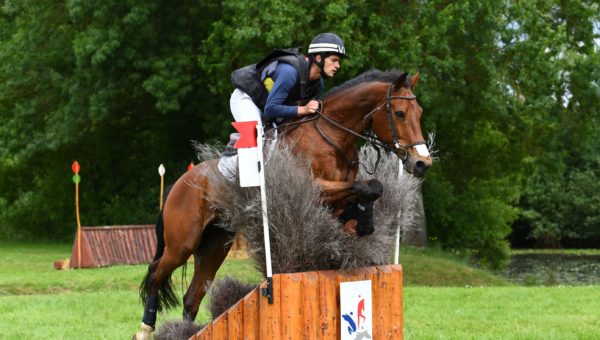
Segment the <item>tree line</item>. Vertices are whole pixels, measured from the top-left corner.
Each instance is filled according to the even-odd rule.
[[[156,169],[161,162],[167,167],[166,182],[173,182],[196,157],[189,141],[224,142],[231,131],[228,99],[232,89],[228,75],[236,68],[258,61],[273,47],[307,46],[314,34],[331,31],[342,36],[349,55],[338,75],[326,84],[328,89],[371,68],[421,71],[421,81],[415,92],[424,111],[422,127],[435,133],[436,162],[424,182],[423,190],[429,235],[435,244],[473,257],[490,266],[500,266],[507,256],[509,240],[518,245],[560,246],[577,245],[599,246],[600,236],[600,142],[597,123],[600,116],[600,5],[594,0],[500,1],[309,1],[296,2],[248,1],[81,0],[59,1],[41,0],[3,1],[0,10],[0,238],[12,240],[48,239],[70,240],[74,232],[73,189],[70,166],[75,159],[81,164],[81,209],[83,225],[109,225],[153,222],[157,214],[159,181]]]

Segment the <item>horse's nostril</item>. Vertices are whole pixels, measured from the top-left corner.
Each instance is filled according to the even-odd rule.
[[[425,162],[418,160],[415,164],[416,169],[421,170],[423,170],[427,168],[427,164],[426,166]]]

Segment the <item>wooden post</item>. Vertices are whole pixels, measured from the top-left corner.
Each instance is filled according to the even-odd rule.
[[[390,266],[392,271],[392,280],[393,284],[390,288],[390,294],[392,298],[392,310],[391,315],[393,324],[392,331],[393,335],[392,336],[393,339],[403,339],[403,309],[402,286],[402,269],[401,265],[393,265],[395,266]]]
[[[215,319],[213,320],[212,325],[212,331],[213,335],[212,338],[215,339],[228,339],[228,315],[227,313],[223,313]]]
[[[259,298],[260,300],[259,291],[255,289],[245,296],[243,300],[244,301],[243,316],[243,324],[244,330],[245,340],[258,340],[260,335],[259,310]]]
[[[338,332],[336,328],[339,321],[338,312],[338,304],[337,297],[339,290],[339,285],[336,280],[337,276],[335,271],[324,271],[318,272],[319,278],[319,299],[320,303],[319,318],[317,324],[319,328],[319,339],[328,340],[337,340],[337,334]]]
[[[75,184],[75,208],[76,212],[77,232],[77,242],[78,264],[78,268],[81,268],[81,225],[79,211],[79,195],[78,184],[80,181],[79,170],[80,172],[80,165],[76,160],[72,165],[72,170],[74,173],[73,180]]]
[[[281,301],[279,292],[280,284],[280,275],[273,275],[273,303],[269,303],[268,299],[262,298],[259,301],[259,315],[260,331],[259,339],[280,339],[280,303]],[[260,290],[267,288],[266,282],[263,282],[260,286]]]
[[[244,329],[243,310],[244,304],[243,299],[228,309],[228,340],[243,340]]]
[[[165,168],[163,164],[160,164],[158,171],[160,178],[160,186],[159,205],[159,211],[162,211],[163,203],[164,182],[164,180]]]
[[[303,318],[303,304],[301,299],[302,287],[302,274],[281,274],[281,281],[279,290],[281,299],[281,308],[280,312],[281,316],[281,339],[285,339],[289,340],[297,338],[302,332],[304,316]]]
[[[373,338],[380,339],[392,339],[392,335],[390,331],[392,320],[392,307],[389,300],[384,297],[391,291],[393,284],[391,274],[392,272],[390,266],[378,266],[377,269],[376,274],[372,281],[373,286]]]
[[[212,325],[210,322],[208,325],[199,332],[192,337],[191,340],[212,340]]]
[[[302,282],[301,297],[303,313],[302,317],[303,327],[301,335],[303,339],[318,339],[319,337],[320,326],[317,321],[319,320],[319,275],[315,272],[307,272],[302,274],[303,281]]]

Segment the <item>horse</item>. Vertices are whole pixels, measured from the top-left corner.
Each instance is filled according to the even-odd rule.
[[[370,70],[329,91],[320,102],[320,107],[314,115],[288,124],[280,125],[279,141],[290,146],[293,154],[308,158],[314,179],[321,190],[323,202],[331,207],[335,216],[343,217],[350,203],[377,199],[380,189],[373,181],[356,181],[359,164],[356,143],[359,139],[397,155],[402,161],[405,170],[418,177],[424,176],[432,161],[422,134],[420,122],[422,110],[413,92],[419,80],[419,72],[411,77],[406,73],[395,70],[385,72]],[[183,318],[191,321],[195,320],[200,304],[206,292],[206,283],[212,280],[228,253],[234,233],[217,226],[218,212],[212,210],[207,198],[215,188],[211,186],[210,180],[199,171],[188,171],[177,180],[170,190],[156,224],[157,248],[154,258],[140,287],[140,297],[144,303],[144,314],[140,331],[133,339],[147,339],[154,329],[157,311],[179,305],[170,280],[172,272],[185,263],[190,256],[194,255],[194,274],[188,289],[183,298]],[[373,231],[360,230],[360,222],[351,214],[344,221],[344,229],[361,236]],[[196,170],[216,167],[217,160],[209,160],[196,165]]]

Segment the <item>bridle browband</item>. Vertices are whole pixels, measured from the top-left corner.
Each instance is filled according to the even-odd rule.
[[[371,134],[359,133],[352,130],[335,121],[323,114],[323,105],[321,101],[318,109],[315,113],[329,123],[334,126],[363,140],[376,148],[380,147],[395,154],[405,163],[408,158],[408,149],[418,145],[425,145],[426,141],[420,141],[409,144],[400,144],[393,123],[391,109],[391,100],[398,99],[411,100],[415,100],[417,96],[392,96],[392,91],[395,83],[391,83],[387,91],[385,103],[373,109],[363,117],[363,121],[365,121],[372,115],[383,108],[384,105],[386,109],[386,115],[392,136],[393,145],[391,147],[372,135]],[[344,158],[346,158],[341,149],[330,140],[317,125],[317,120],[315,120],[315,126],[317,130],[326,141],[335,148],[337,152],[342,154]],[[349,165],[353,165],[355,161],[349,161],[346,159]]]

